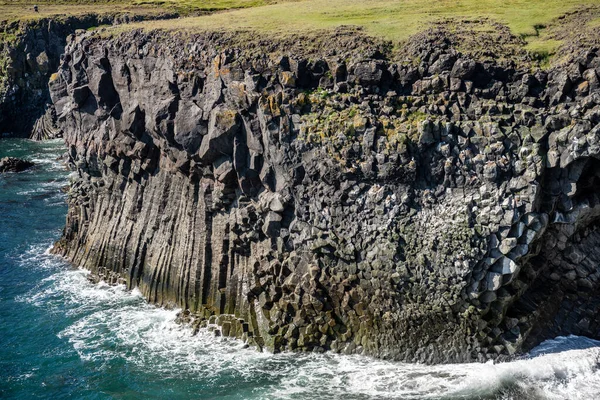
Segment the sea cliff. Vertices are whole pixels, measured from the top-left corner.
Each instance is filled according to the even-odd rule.
[[[75,175],[69,192],[69,209],[64,236],[54,250],[104,280],[138,288],[150,302],[180,309],[196,324],[274,351],[332,351],[427,363],[458,362],[506,358],[526,350],[545,339],[568,333],[598,337],[600,304],[599,196],[600,114],[600,56],[596,38],[582,35],[565,41],[563,58],[549,69],[541,70],[506,27],[490,22],[444,21],[413,37],[399,49],[352,28],[280,38],[251,36],[246,32],[196,34],[134,30],[115,35],[87,33],[71,37],[57,72],[50,78],[50,92]]]

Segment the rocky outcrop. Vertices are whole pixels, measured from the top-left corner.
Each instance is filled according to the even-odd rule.
[[[28,169],[33,167],[35,165],[32,162],[11,157],[7,157],[0,159],[0,173],[9,172],[21,172]]]
[[[272,350],[332,351],[422,362],[459,362],[510,357],[555,334],[573,333],[599,338],[599,184],[600,60],[598,47],[572,47],[569,60],[549,71],[534,69],[519,40],[502,29],[478,37],[469,48],[461,40],[483,31],[472,24],[447,29],[443,24],[415,38],[404,47],[406,63],[394,57],[387,43],[378,43],[351,29],[315,37],[243,42],[240,35],[214,34],[183,35],[134,31],[112,38],[81,34],[69,43],[62,63],[50,83],[53,102],[69,149],[70,161],[77,174],[69,195],[69,210],[64,236],[54,249],[79,265],[91,269],[98,278],[138,288],[153,303],[181,308],[201,326],[220,326],[220,332]],[[481,50],[476,41],[500,50],[495,55]]]
[[[48,82],[52,74],[58,67],[68,36],[80,29],[87,29],[104,25],[120,24],[147,19],[173,18],[176,14],[167,14],[129,15],[125,14],[101,15],[91,13],[75,17],[60,16],[30,21],[2,21],[0,15],[0,136],[31,137],[41,139],[61,136],[61,132],[54,124],[52,107],[48,89]]]

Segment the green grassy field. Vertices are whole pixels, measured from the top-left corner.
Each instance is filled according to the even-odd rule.
[[[92,12],[104,13],[117,12],[130,12],[151,13],[160,11],[154,6],[135,6],[129,5],[124,2],[115,3],[101,2],[95,2],[93,5],[82,2],[47,2],[43,1],[39,2],[9,1],[0,1],[0,21],[31,20],[47,17],[51,17],[59,15],[80,15]],[[39,12],[35,12],[33,8],[34,3],[39,6]]]
[[[393,40],[402,40],[422,29],[424,25],[441,18],[490,18],[507,24],[514,33],[526,36],[536,34],[535,25],[544,25],[568,11],[584,6],[600,5],[600,0],[329,0],[325,2],[321,0],[306,0],[302,1],[281,1],[274,4],[180,20],[176,24],[156,22],[148,24],[163,28],[210,29],[254,29],[264,31],[296,32],[335,27],[341,25],[363,25],[371,34]]]
[[[136,27],[186,30],[190,31],[213,30],[247,30],[276,35],[307,32],[333,28],[343,25],[356,25],[364,27],[368,34],[397,42],[403,41],[436,20],[450,18],[475,20],[488,18],[508,25],[512,32],[525,38],[529,43],[529,50],[551,54],[561,42],[550,35],[546,35],[542,28],[551,23],[566,12],[584,7],[594,7],[600,10],[600,0],[327,0],[136,0],[132,1],[114,0],[80,0],[38,1],[41,13],[35,14],[32,10],[33,1],[0,1],[0,19],[31,18],[60,14],[79,14],[87,12],[125,12],[152,13],[168,11],[178,11],[184,15],[196,14],[211,14],[165,21],[151,21],[131,25]],[[589,23],[600,27],[600,21],[597,17]]]
[[[99,13],[123,13],[150,14],[168,12],[178,12],[185,15],[243,8],[262,6],[274,3],[269,0],[135,0],[131,1],[121,0],[60,0],[56,1],[42,0],[37,1],[23,0],[0,0],[0,20],[28,20],[59,15],[79,15],[92,12]],[[38,13],[33,10],[33,5],[38,5]]]

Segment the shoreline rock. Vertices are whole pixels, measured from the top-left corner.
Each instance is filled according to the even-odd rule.
[[[11,172],[21,172],[31,168],[36,165],[32,162],[12,157],[6,157],[1,159],[0,160],[0,173]]]

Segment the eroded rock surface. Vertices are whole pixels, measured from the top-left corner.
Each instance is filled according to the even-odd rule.
[[[7,172],[21,172],[28,169],[33,167],[35,164],[29,161],[16,158],[12,157],[6,157],[1,159],[0,160],[0,173]]]
[[[59,16],[30,21],[3,21],[0,14],[0,136],[31,137],[38,140],[59,137],[63,134],[55,124],[52,104],[48,89],[48,81],[57,69],[66,44],[67,37],[80,29],[87,29],[104,25],[119,24],[149,19],[172,18],[177,14],[135,15],[122,14],[100,15],[91,13],[75,17]]]
[[[461,362],[511,356],[547,338],[570,333],[599,337],[600,217],[599,176],[600,135],[599,48],[572,44],[571,58],[548,72],[533,69],[519,39],[501,29],[482,38],[505,53],[497,55],[457,49],[457,31],[439,26],[405,45],[407,63],[393,58],[386,43],[378,43],[350,29],[306,40],[240,42],[224,34],[177,35],[134,31],[113,39],[84,34],[71,41],[50,89],[78,179],[71,186],[67,227],[56,250],[110,282],[122,281],[159,305],[183,307],[203,325],[218,324],[224,333],[273,350],[335,351],[422,362]]]

